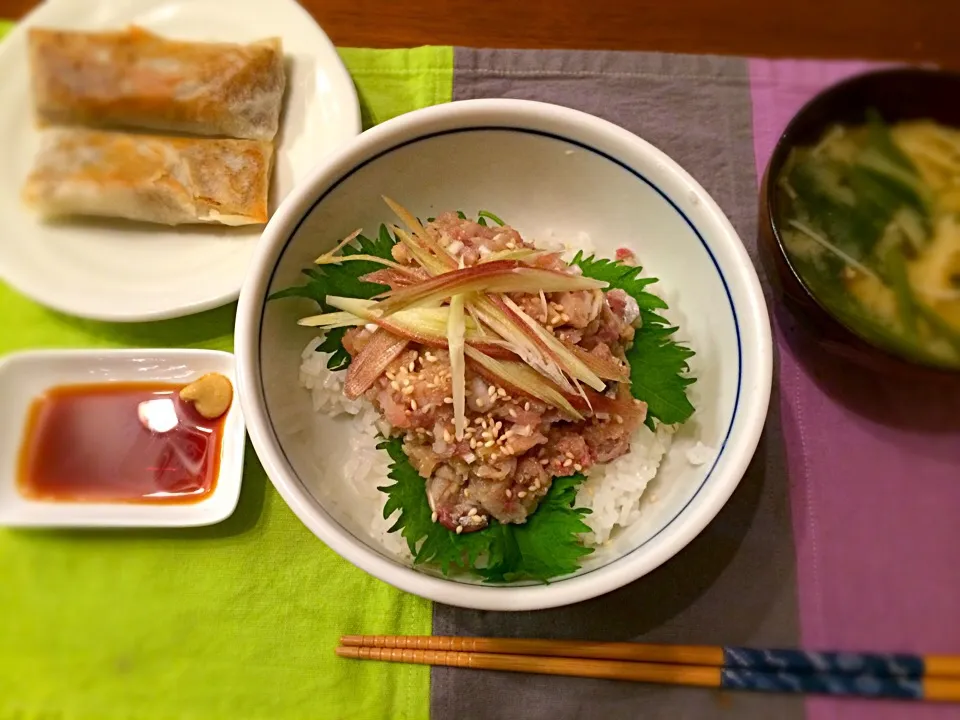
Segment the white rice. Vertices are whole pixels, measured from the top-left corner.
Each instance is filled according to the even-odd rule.
[[[578,490],[575,506],[590,509],[591,513],[585,517],[585,521],[592,531],[584,536],[584,542],[589,545],[601,545],[607,541],[614,529],[628,527],[640,517],[641,510],[640,500],[648,484],[656,475],[661,462],[671,444],[674,427],[660,424],[654,432],[642,424],[631,439],[630,452],[606,464],[594,466],[587,471],[587,479]]]
[[[350,512],[361,526],[366,525],[388,550],[397,555],[408,555],[408,550],[399,533],[387,533],[394,520],[383,520],[382,513],[386,497],[377,487],[392,483],[387,477],[390,460],[385,452],[377,449],[379,430],[387,430],[376,410],[366,400],[348,400],[342,393],[345,371],[329,371],[326,366],[329,354],[314,351],[322,339],[316,338],[304,348],[300,370],[300,384],[310,391],[314,410],[333,417],[345,415],[351,418],[349,458],[343,467],[329,475],[350,484],[362,507],[351,507]],[[617,527],[628,527],[641,516],[640,499],[649,482],[655,477],[660,464],[671,444],[674,427],[660,425],[655,433],[642,425],[631,439],[631,452],[607,464],[590,469],[587,480],[578,491],[576,506],[591,509],[586,521],[592,530],[583,537],[585,543],[593,546],[605,543]],[[360,513],[369,518],[365,523]]]
[[[383,519],[383,507],[388,497],[377,488],[393,483],[388,477],[390,460],[386,452],[377,448],[379,442],[378,433],[389,429],[374,407],[363,399],[350,400],[342,393],[346,370],[334,371],[326,369],[330,354],[315,351],[323,339],[318,336],[304,348],[300,369],[300,384],[310,392],[314,411],[333,417],[345,415],[349,417],[352,427],[349,436],[348,459],[341,468],[330,468],[329,477],[350,484],[354,492],[351,499],[359,502],[346,501],[344,508],[357,522],[360,527],[367,527],[373,536],[390,552],[401,557],[410,555],[406,543],[400,534],[388,532],[397,518]],[[330,492],[329,496],[332,501],[351,494]],[[317,452],[317,462],[324,465],[323,452]]]
[[[575,238],[564,235],[558,238],[553,229],[547,229],[542,237],[535,239],[534,244],[538,249],[562,253],[561,257],[567,262],[571,261],[580,250],[587,257],[594,255],[596,250],[590,234],[580,231]]]

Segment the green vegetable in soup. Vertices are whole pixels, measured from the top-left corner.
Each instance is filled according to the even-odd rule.
[[[960,132],[925,120],[887,125],[872,111],[865,125],[856,127],[836,126],[827,131],[816,145],[793,149],[777,180],[777,218],[786,250],[794,267],[820,302],[860,336],[895,353],[930,364],[960,368]]]

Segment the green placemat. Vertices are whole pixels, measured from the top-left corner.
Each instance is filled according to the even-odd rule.
[[[431,604],[375,580],[337,556],[303,527],[271,486],[249,445],[239,508],[228,521],[208,528],[147,531],[0,531],[0,719],[66,719],[175,718],[205,720],[221,718],[427,718],[429,702],[429,668],[338,661],[332,654],[338,636],[343,633],[430,634]],[[35,347],[160,346],[231,349],[235,305],[187,318],[139,325],[119,325],[78,320],[42,308],[0,282],[0,353]],[[383,51],[344,49],[340,52],[358,86],[365,126],[451,97],[453,60],[451,47]]]

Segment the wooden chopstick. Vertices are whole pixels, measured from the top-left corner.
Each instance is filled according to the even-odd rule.
[[[342,637],[340,642],[343,646],[382,648],[412,649],[618,660],[757,670],[771,672],[821,673],[921,678],[925,677],[960,678],[960,656],[831,652],[819,652],[788,649],[762,649],[734,647],[635,643],[468,637],[359,635]]]
[[[781,672],[762,672],[757,670],[689,665],[650,663],[615,660],[451,651],[346,646],[336,648],[337,656],[357,659],[539,674],[595,678],[749,691],[803,693],[950,702],[960,702],[960,681],[935,678],[882,677],[873,675]]]

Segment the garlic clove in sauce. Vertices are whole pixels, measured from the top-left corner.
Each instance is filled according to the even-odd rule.
[[[179,395],[181,400],[192,403],[199,414],[206,419],[216,419],[225,414],[231,405],[233,394],[233,388],[230,380],[221,374],[216,372],[206,374],[183,388]]]

